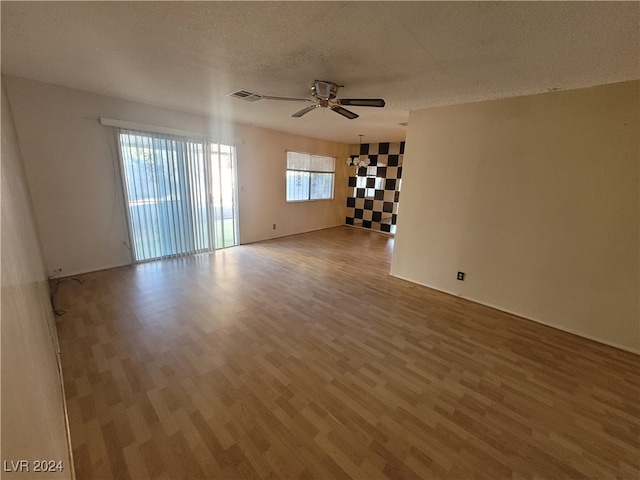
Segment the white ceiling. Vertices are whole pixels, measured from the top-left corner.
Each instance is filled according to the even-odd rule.
[[[408,121],[409,110],[439,105],[469,102],[623,81],[640,78],[640,3],[634,2],[242,2],[2,2],[2,72],[104,94],[308,136],[356,144],[361,133],[365,142],[404,140],[406,128],[397,124]],[[313,79],[332,81],[344,85],[337,96],[345,98],[382,97],[388,102],[385,108],[348,107],[362,116],[352,121],[326,109],[315,110],[300,119],[289,117],[306,104],[268,100],[250,103],[225,96],[239,88],[266,95],[306,97]]]

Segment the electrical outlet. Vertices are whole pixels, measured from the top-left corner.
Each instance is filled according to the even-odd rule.
[[[274,231],[276,229],[276,225],[274,222],[273,227]]]
[[[464,281],[465,277],[465,273],[460,271],[458,271],[457,274],[457,280],[462,281]]]

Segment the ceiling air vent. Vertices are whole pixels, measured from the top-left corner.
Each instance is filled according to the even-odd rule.
[[[262,99],[263,97],[262,95],[244,90],[239,90],[226,95],[228,96],[246,101],[251,102],[255,102]]]

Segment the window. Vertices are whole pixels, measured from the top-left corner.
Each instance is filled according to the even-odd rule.
[[[288,151],[287,156],[286,187],[286,198],[287,202],[318,200],[325,199],[333,199],[334,191],[335,167],[335,158]]]

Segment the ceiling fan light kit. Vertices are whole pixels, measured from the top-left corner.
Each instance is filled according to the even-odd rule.
[[[323,81],[315,80],[311,87],[311,99],[307,98],[284,97],[264,95],[241,90],[229,94],[229,96],[247,101],[253,102],[265,99],[269,100],[290,101],[300,101],[314,103],[291,115],[292,117],[299,118],[317,108],[327,108],[343,116],[348,119],[357,119],[359,115],[343,107],[344,105],[348,106],[369,107],[385,107],[385,102],[383,99],[365,98],[338,99],[337,96],[338,89],[344,86],[328,81]]]

